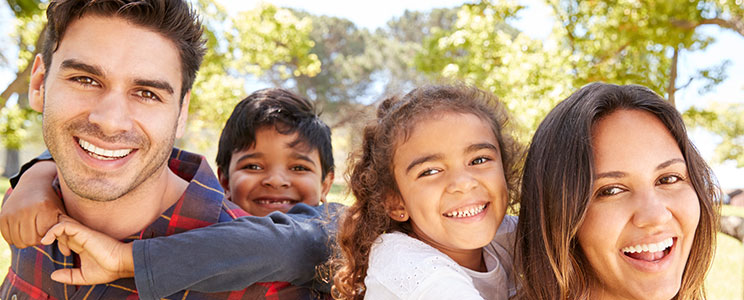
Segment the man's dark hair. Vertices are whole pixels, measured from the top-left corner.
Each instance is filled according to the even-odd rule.
[[[226,123],[220,137],[216,161],[224,177],[229,179],[229,165],[234,152],[254,147],[256,140],[256,130],[271,126],[284,135],[298,134],[298,138],[291,146],[302,143],[309,147],[317,149],[319,153],[323,180],[334,168],[334,161],[332,153],[331,136],[330,128],[317,116],[313,103],[306,99],[287,90],[275,88],[269,88],[256,91],[238,103]]]
[[[191,88],[205,52],[205,41],[202,37],[202,26],[197,14],[185,1],[181,0],[67,0],[52,0],[46,11],[48,22],[41,51],[44,62],[45,69],[49,69],[52,59],[52,55],[57,49],[70,23],[85,16],[120,17],[136,25],[145,27],[163,35],[174,43],[178,49],[181,62],[182,84],[179,98],[183,101],[184,96]]]

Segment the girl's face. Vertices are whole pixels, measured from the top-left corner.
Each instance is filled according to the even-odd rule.
[[[416,237],[446,254],[462,265],[458,259],[465,255],[480,254],[480,249],[492,240],[504,216],[508,196],[498,142],[489,124],[473,114],[446,112],[416,123],[407,141],[398,145],[393,158],[394,176],[401,195],[405,212],[410,216]]]
[[[595,278],[592,289],[593,297],[599,299],[670,299],[678,293],[700,215],[700,207],[696,193],[690,181],[684,157],[670,132],[659,119],[650,113],[638,110],[618,110],[597,122],[593,128],[592,143],[594,153],[595,179],[585,218],[578,231],[579,244],[589,263]]]

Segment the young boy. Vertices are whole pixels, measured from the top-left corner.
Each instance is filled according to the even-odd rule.
[[[277,210],[285,213],[298,203],[304,203],[315,207],[325,200],[334,178],[334,165],[329,127],[318,118],[310,101],[283,89],[272,88],[256,91],[236,105],[221,134],[217,154],[218,176],[227,198],[235,203],[252,215],[263,216]]]

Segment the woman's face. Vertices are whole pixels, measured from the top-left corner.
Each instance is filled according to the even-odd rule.
[[[591,267],[590,275],[596,276],[592,288],[592,299],[670,299],[677,294],[700,216],[700,207],[696,193],[691,183],[684,158],[672,135],[659,119],[650,113],[639,110],[617,110],[594,124],[592,135],[595,179],[585,218],[578,232],[578,242]]]

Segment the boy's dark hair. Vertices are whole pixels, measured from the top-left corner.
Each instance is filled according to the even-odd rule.
[[[197,14],[185,1],[180,0],[52,0],[46,11],[48,22],[41,51],[45,69],[49,69],[52,59],[52,55],[57,49],[70,23],[87,15],[107,17],[120,17],[136,25],[145,27],[163,35],[172,41],[178,49],[181,62],[182,83],[180,98],[183,102],[184,95],[190,90],[206,50],[205,45],[206,40],[202,38],[202,26]]]
[[[238,103],[226,123],[220,137],[216,162],[225,178],[229,179],[229,167],[233,152],[254,147],[256,140],[255,135],[257,130],[263,127],[272,126],[280,133],[285,135],[298,134],[298,139],[292,144],[303,143],[312,148],[318,149],[322,173],[321,179],[325,179],[326,175],[334,170],[334,161],[332,151],[330,128],[316,114],[314,104],[306,99],[287,90],[276,88],[269,88],[256,91]]]

